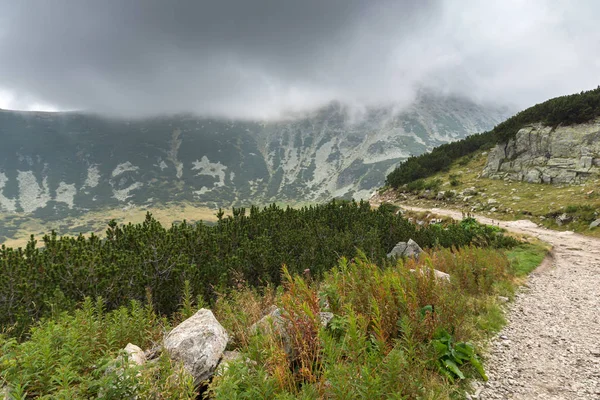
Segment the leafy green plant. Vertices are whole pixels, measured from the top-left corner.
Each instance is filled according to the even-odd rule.
[[[461,369],[461,367],[467,364],[472,365],[482,378],[487,381],[487,378],[484,369],[475,352],[474,346],[470,343],[466,342],[460,342],[456,343],[451,335],[445,329],[439,329],[435,335],[432,344],[436,354],[438,367],[438,371],[452,382],[456,379],[465,379],[465,375]]]
[[[452,175],[449,175],[449,182],[452,187],[455,187],[460,185],[461,183],[459,179],[459,176],[454,174],[450,174]]]

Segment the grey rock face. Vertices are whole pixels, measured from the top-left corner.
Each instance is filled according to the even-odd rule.
[[[398,242],[395,246],[387,256],[389,258],[396,256],[397,257],[411,257],[418,258],[423,251],[419,245],[413,240],[411,239],[407,242]]]
[[[196,385],[210,378],[222,357],[228,341],[228,334],[216,319],[211,311],[206,309],[202,309],[173,329],[167,336],[164,341],[164,346],[172,359],[183,362],[184,367],[194,378]]]
[[[553,128],[537,124],[520,129],[515,138],[504,144],[497,145],[489,154],[487,163],[482,174],[483,177],[498,179],[508,179],[533,183],[569,184],[580,183],[590,178],[597,179],[600,175],[600,118],[592,122],[578,125]]]

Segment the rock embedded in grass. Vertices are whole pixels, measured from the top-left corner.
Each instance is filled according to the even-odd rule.
[[[332,319],[333,319],[334,315],[332,312],[319,312],[319,316],[320,320],[322,326],[326,328],[329,324]]]
[[[413,240],[411,239],[407,242],[398,242],[391,251],[387,255],[388,258],[397,257],[413,257],[418,259],[420,255],[423,251],[421,247]]]
[[[565,213],[563,213],[556,218],[556,223],[560,226],[567,223],[571,222],[573,219],[573,217]]]
[[[145,364],[147,360],[144,351],[139,347],[129,342],[124,349],[128,356],[128,360],[130,364],[141,365]]]
[[[450,275],[444,272],[434,269],[433,268],[433,273],[435,278],[443,281],[450,282]],[[428,273],[431,269],[427,267],[426,268],[420,269],[420,273],[423,275]],[[415,272],[415,269],[411,269],[410,272]]]

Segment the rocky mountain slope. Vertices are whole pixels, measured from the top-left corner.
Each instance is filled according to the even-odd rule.
[[[489,154],[487,163],[481,176],[500,179],[509,179],[534,183],[572,184],[600,177],[600,118],[586,123],[569,126],[548,127],[541,124],[534,124],[520,129],[514,138],[505,143],[497,145]]]
[[[106,207],[122,207],[129,204],[139,205],[187,200],[212,207],[279,201],[293,203],[325,200],[334,197],[367,197],[370,192],[381,185],[387,172],[400,161],[412,154],[420,154],[438,145],[492,127],[506,117],[506,111],[481,106],[462,99],[422,93],[412,106],[399,112],[392,107],[368,110],[358,117],[340,104],[333,104],[317,111],[278,122],[217,120],[186,115],[138,120],[114,120],[86,114],[0,111],[0,214],[22,213],[44,219]]]

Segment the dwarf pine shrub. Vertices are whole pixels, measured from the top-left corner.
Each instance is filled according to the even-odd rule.
[[[54,233],[43,238],[43,248],[38,248],[33,237],[24,250],[0,247],[0,326],[14,325],[12,335],[24,336],[32,323],[59,310],[71,310],[86,297],[103,297],[107,310],[113,310],[134,300],[144,301],[148,292],[152,293],[153,305],[158,313],[172,316],[182,303],[182,293],[199,298],[208,303],[213,302],[223,293],[239,287],[240,282],[260,290],[268,285],[281,285],[281,267],[284,263],[291,274],[298,274],[309,268],[312,278],[319,279],[336,263],[340,256],[352,257],[359,248],[372,260],[382,260],[397,242],[412,238],[423,247],[462,247],[470,244],[504,246],[504,236],[474,223],[455,223],[418,227],[388,207],[373,209],[365,202],[333,201],[327,204],[296,209],[273,206],[262,208],[234,209],[232,216],[220,219],[215,226],[181,223],[166,229],[149,214],[143,223],[119,226],[113,222],[109,224],[104,241],[97,236],[59,237]]]

